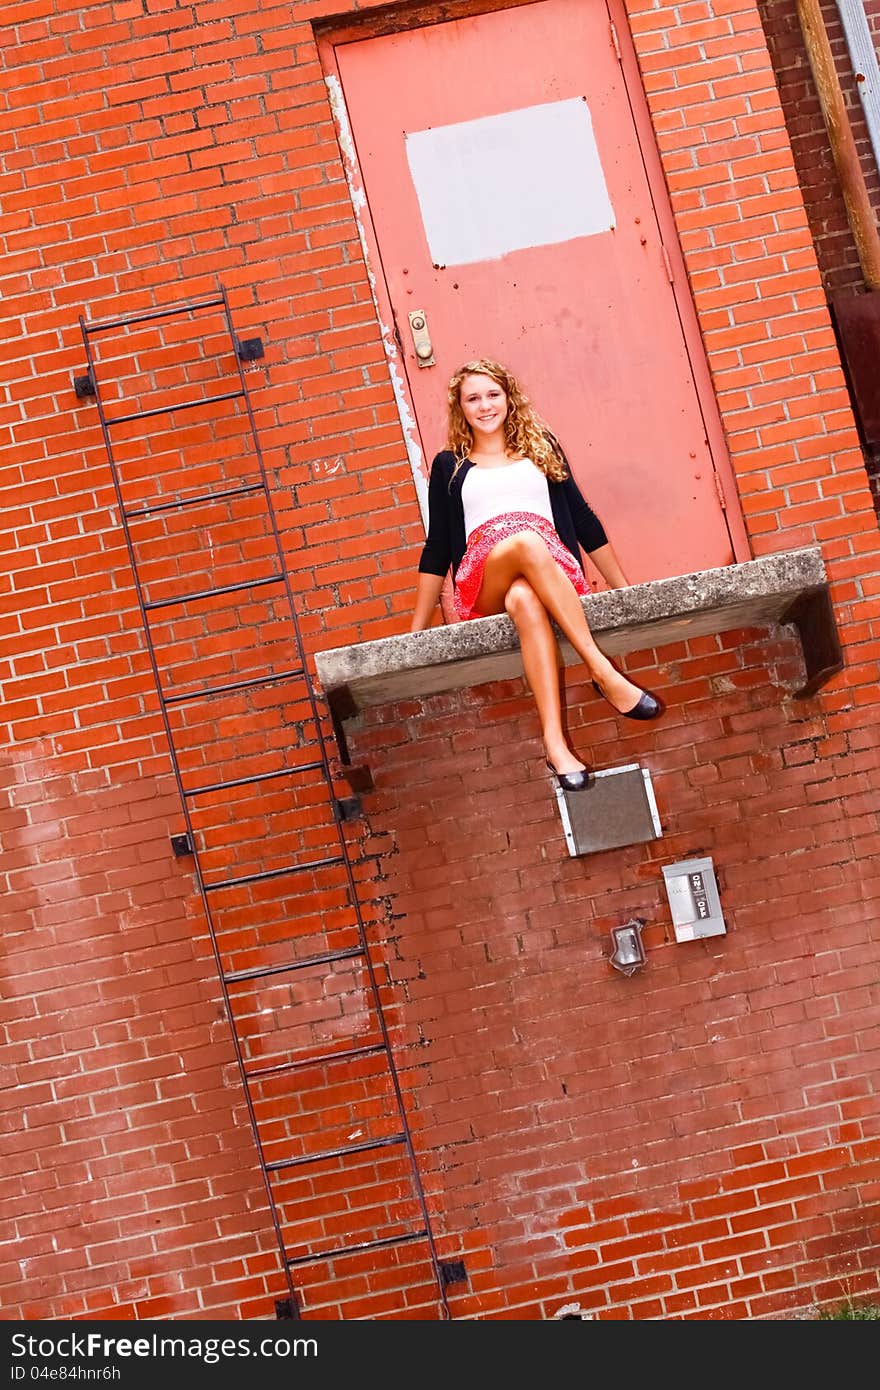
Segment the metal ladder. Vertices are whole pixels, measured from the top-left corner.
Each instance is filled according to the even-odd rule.
[[[343,825],[360,810],[357,797],[337,797],[243,364],[263,357],[262,339],[237,339],[225,288],[216,295],[124,317],[80,323],[88,371],[74,380],[76,395],[96,402],[186,832],[171,839],[176,853],[191,853],[288,1294],[276,1303],[276,1315],[296,1318],[356,1300],[363,1316],[417,1315],[419,1306],[447,1319],[449,1268],[439,1261],[382,1003],[383,974],[370,957],[358,879],[369,885],[368,862],[353,858]],[[292,1275],[312,1266],[311,1304],[303,1310]],[[369,1278],[382,1265],[384,1296],[375,1296]]]

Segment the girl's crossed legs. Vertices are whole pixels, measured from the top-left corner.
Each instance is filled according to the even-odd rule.
[[[535,698],[547,757],[559,774],[579,771],[585,766],[567,746],[562,727],[559,650],[550,620],[554,619],[605,696],[620,714],[632,710],[644,692],[618,671],[595,643],[575,588],[554,559],[543,539],[534,532],[524,531],[499,542],[486,559],[477,606],[483,616],[506,611],[517,627],[526,677]]]

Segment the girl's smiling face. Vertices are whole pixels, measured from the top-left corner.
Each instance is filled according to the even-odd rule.
[[[475,443],[481,439],[494,434],[502,428],[508,412],[508,401],[504,389],[490,376],[476,373],[464,377],[460,389],[460,401],[462,412],[473,434]]]

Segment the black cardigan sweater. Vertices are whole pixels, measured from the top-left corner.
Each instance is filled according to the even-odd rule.
[[[427,536],[418,567],[420,572],[445,576],[451,564],[454,578],[466,550],[466,536],[462,492],[464,480],[473,464],[466,459],[453,479],[456,459],[452,451],[444,450],[437,454],[432,464],[429,482],[429,523]],[[588,553],[608,543],[608,538],[600,521],[584,498],[570,473],[561,482],[547,478],[553,519],[558,536],[583,568],[579,545]]]

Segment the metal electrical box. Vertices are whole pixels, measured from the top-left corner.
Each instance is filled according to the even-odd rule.
[[[676,941],[687,941],[726,934],[726,930],[712,860],[707,857],[680,862],[662,867]]]
[[[587,788],[568,793],[557,785],[555,790],[569,854],[573,857],[652,840],[661,836],[662,831],[649,772],[635,763],[592,773]]]

